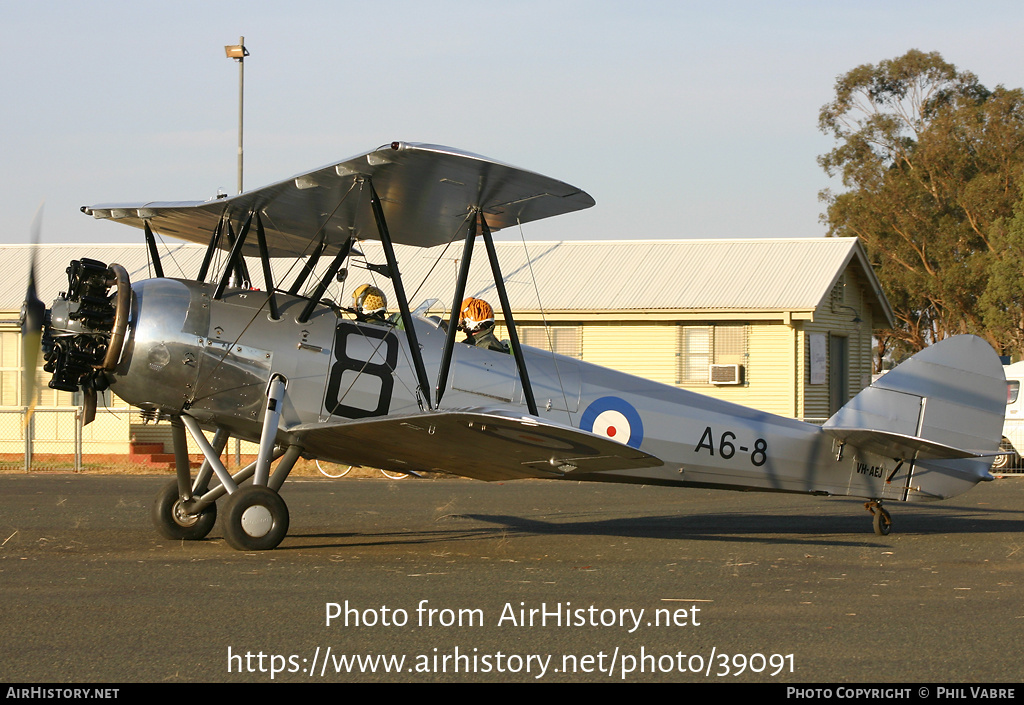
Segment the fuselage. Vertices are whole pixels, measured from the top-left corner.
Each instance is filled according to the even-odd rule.
[[[260,436],[267,387],[274,374],[285,378],[287,386],[278,434],[280,444],[292,442],[289,429],[298,425],[421,412],[427,403],[418,387],[406,335],[400,325],[361,322],[329,303],[318,305],[304,322],[298,319],[309,300],[278,293],[279,319],[270,318],[265,292],[231,289],[216,300],[214,285],[185,280],[153,279],[134,283],[130,334],[113,377],[113,389],[123,400],[159,415],[188,414],[207,427],[222,427],[236,437],[256,441]],[[845,448],[817,426],[734,404],[526,346],[524,353],[539,416],[638,448],[664,461],[662,466],[570,476],[574,479],[857,496],[874,499],[909,500],[941,499],[969,489],[978,481],[977,473],[962,472],[964,461],[903,462],[853,448]],[[513,356],[457,342],[441,406],[447,409],[500,406],[527,412],[520,378]],[[437,380],[446,334],[441,320],[418,315],[413,319],[429,380]]]

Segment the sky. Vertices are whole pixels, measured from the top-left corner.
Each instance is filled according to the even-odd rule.
[[[224,46],[245,37],[245,188],[257,187],[400,140],[447,145],[507,162],[578,186],[596,198],[595,208],[524,226],[527,240],[642,239],[822,236],[820,190],[836,187],[816,162],[834,143],[817,128],[818,111],[832,98],[836,78],[859,65],[897,57],[912,48],[940,53],[958,68],[974,72],[985,86],[1024,87],[1024,6],[1015,1],[752,1],[452,0],[162,2],[0,0],[0,145],[0,244],[26,243],[38,205],[44,202],[42,242],[142,242],[141,231],[83,215],[78,208],[99,203],[204,199],[236,189],[239,66],[224,55]]]

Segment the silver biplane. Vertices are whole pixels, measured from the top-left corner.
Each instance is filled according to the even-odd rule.
[[[473,154],[434,145],[397,143],[243,194],[202,202],[161,202],[84,206],[84,213],[144,229],[157,277],[132,283],[123,267],[84,258],[70,263],[68,289],[45,310],[31,275],[22,326],[32,366],[41,345],[54,388],[85,392],[87,415],[95,413],[96,392],[110,387],[150,419],[170,420],[177,476],[156,498],[152,514],[158,531],[167,538],[197,540],[210,533],[220,509],[225,540],[239,550],[274,549],[287,534],[290,514],[279,492],[298,458],[306,457],[404,472],[441,471],[483,480],[546,478],[864,497],[877,533],[888,534],[891,518],[882,501],[933,501],[954,496],[987,479],[1000,437],[1006,389],[1000,361],[979,337],[953,337],[918,354],[864,390],[821,427],[751,409],[521,345],[491,235],[497,229],[591,207],[591,196],[562,182]],[[361,239],[379,239],[387,261],[376,268],[391,279],[400,312],[385,323],[362,321],[323,295]],[[409,306],[393,244],[424,247],[463,242],[448,323]],[[456,323],[477,239],[483,241],[508,333],[511,355],[457,342]],[[155,247],[154,232],[208,245],[205,260],[193,280],[164,277]],[[256,461],[232,476],[219,459],[231,436],[259,444]],[[292,282],[274,282],[270,262],[280,256],[302,264]],[[261,291],[248,288],[245,256],[259,257],[266,286]],[[194,476],[187,455],[186,433],[201,447],[206,460]]]

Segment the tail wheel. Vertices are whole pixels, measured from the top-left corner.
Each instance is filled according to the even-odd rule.
[[[287,533],[289,525],[289,513],[285,503],[278,493],[268,487],[248,485],[237,490],[226,501],[224,508],[223,533],[228,544],[237,550],[246,551],[269,550],[279,545]]]
[[[873,528],[876,535],[884,536],[890,533],[892,522],[891,516],[887,510],[882,507],[880,501],[873,500],[865,503],[865,508],[873,515]]]
[[[880,507],[879,506],[873,517],[873,528],[876,535],[885,536],[890,533],[892,522],[891,517],[887,510]]]

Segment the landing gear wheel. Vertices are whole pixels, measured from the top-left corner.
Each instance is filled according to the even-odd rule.
[[[390,479],[395,480],[403,479],[409,477],[409,474],[403,473],[381,469],[380,472],[386,477]]]
[[[200,540],[206,537],[216,523],[217,508],[214,502],[197,514],[188,514],[183,509],[176,479],[165,486],[158,494],[153,505],[151,515],[155,526],[160,535],[170,540]]]
[[[353,466],[328,462],[317,459],[315,463],[319,471],[326,477],[333,479],[337,479],[345,476],[351,471]]]
[[[1010,467],[1016,466],[1018,457],[1012,445],[1005,439],[1000,442],[999,450],[1006,453],[996,456],[992,466],[992,470],[1004,470]]]
[[[873,513],[873,527],[875,535],[885,536],[890,533],[892,522],[891,517],[888,511],[875,503],[873,507],[869,506],[869,510]]]
[[[287,533],[289,525],[289,513],[285,503],[278,493],[268,487],[248,485],[239,489],[228,497],[224,507],[223,531],[226,540],[231,547],[243,551],[269,550],[278,546]]]

